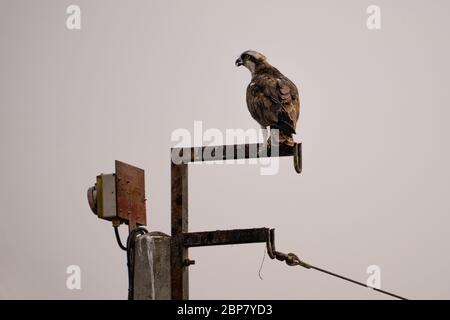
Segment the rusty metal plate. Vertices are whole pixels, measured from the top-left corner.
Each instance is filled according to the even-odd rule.
[[[120,218],[128,222],[130,231],[138,225],[146,225],[147,221],[146,222],[145,175],[144,170],[116,160],[115,163],[116,170],[117,198],[117,213]]]

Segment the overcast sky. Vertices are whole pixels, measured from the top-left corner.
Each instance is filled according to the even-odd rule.
[[[292,1],[180,1],[155,0],[129,1],[97,0],[47,1],[0,0],[0,215],[0,298],[79,299],[125,299],[127,295],[126,257],[115,242],[112,226],[91,214],[86,199],[86,189],[94,184],[96,174],[113,172],[116,158],[146,169],[148,229],[170,233],[170,152],[172,131],[183,128],[193,131],[194,121],[202,121],[203,129],[258,129],[245,104],[245,90],[250,78],[248,71],[233,64],[243,50],[252,49],[260,51],[299,87],[302,103],[296,139],[303,143],[304,172],[297,176],[290,159],[282,159],[278,175],[262,176],[258,165],[195,165],[189,169],[190,231],[260,227],[276,227],[278,250],[297,253],[307,262],[366,282],[368,265],[380,266],[382,288],[412,298],[450,298],[450,165],[450,89],[449,1],[348,0]],[[190,296],[194,299],[246,298],[263,299],[379,299],[385,296],[329,276],[265,259],[261,281],[257,274],[265,251],[262,244],[192,249],[189,256],[197,262],[190,269]],[[77,264],[81,269],[81,290],[66,289],[66,267]],[[73,3],[81,7],[81,30],[68,30],[66,8]],[[366,8],[373,3],[381,7],[381,30],[368,30]]]

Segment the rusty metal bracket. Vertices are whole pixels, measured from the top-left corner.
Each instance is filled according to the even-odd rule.
[[[281,157],[294,156],[294,167],[297,173],[302,173],[302,154],[301,143],[292,146],[282,145],[277,148],[266,149],[264,144],[246,144],[192,147],[171,149],[171,283],[172,299],[189,299],[189,284],[188,267],[193,264],[188,255],[188,248],[193,247],[220,245],[265,242],[269,243],[271,231],[267,228],[234,230],[199,232],[188,233],[188,164],[195,162],[202,162],[224,160],[230,160],[273,157]],[[284,261],[290,261],[294,258],[288,255],[284,257],[282,253],[276,251],[272,245],[268,245],[268,251],[271,250],[271,256]]]
[[[263,144],[252,144],[230,145],[208,146],[180,148],[173,148],[171,151],[172,158],[178,158],[180,162],[176,164],[186,164],[194,162],[202,162],[224,160],[251,159],[252,158],[281,157],[293,156],[293,161],[295,170],[299,175],[302,171],[302,143],[296,143],[292,146],[282,145],[277,148],[270,148],[266,149]]]
[[[294,146],[293,155],[294,167],[297,173],[300,174],[302,171],[302,144],[300,143],[296,143]]]
[[[174,164],[186,164],[194,162],[202,162],[224,160],[251,159],[252,158],[280,157],[293,156],[297,158],[296,162],[301,166],[301,159],[302,155],[301,150],[301,143],[295,143],[294,146],[282,145],[277,148],[270,148],[266,149],[263,144],[247,144],[229,145],[207,146],[194,147],[176,148],[172,148],[171,151],[172,160],[175,158],[179,159],[179,162]]]
[[[199,232],[183,233],[183,245],[186,247],[213,246],[218,245],[244,244],[249,243],[265,243],[267,240],[268,228],[257,228],[253,229],[222,230],[213,231]]]

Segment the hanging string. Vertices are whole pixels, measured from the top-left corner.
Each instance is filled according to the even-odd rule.
[[[263,278],[261,274],[262,269],[264,264],[267,251],[267,249],[265,246],[263,256],[260,267],[258,273],[258,277],[259,275],[260,280],[263,280]]]

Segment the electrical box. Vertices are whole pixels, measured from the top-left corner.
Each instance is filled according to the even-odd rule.
[[[107,220],[111,220],[118,217],[117,213],[116,196],[116,174],[102,174],[97,177],[96,183],[97,195],[97,214],[99,218]]]
[[[110,221],[116,224],[125,223],[132,229],[139,225],[146,225],[145,173],[144,170],[116,160],[115,164],[116,172],[113,174],[101,174],[97,176],[95,186],[88,189],[88,201],[91,209],[99,218]]]

